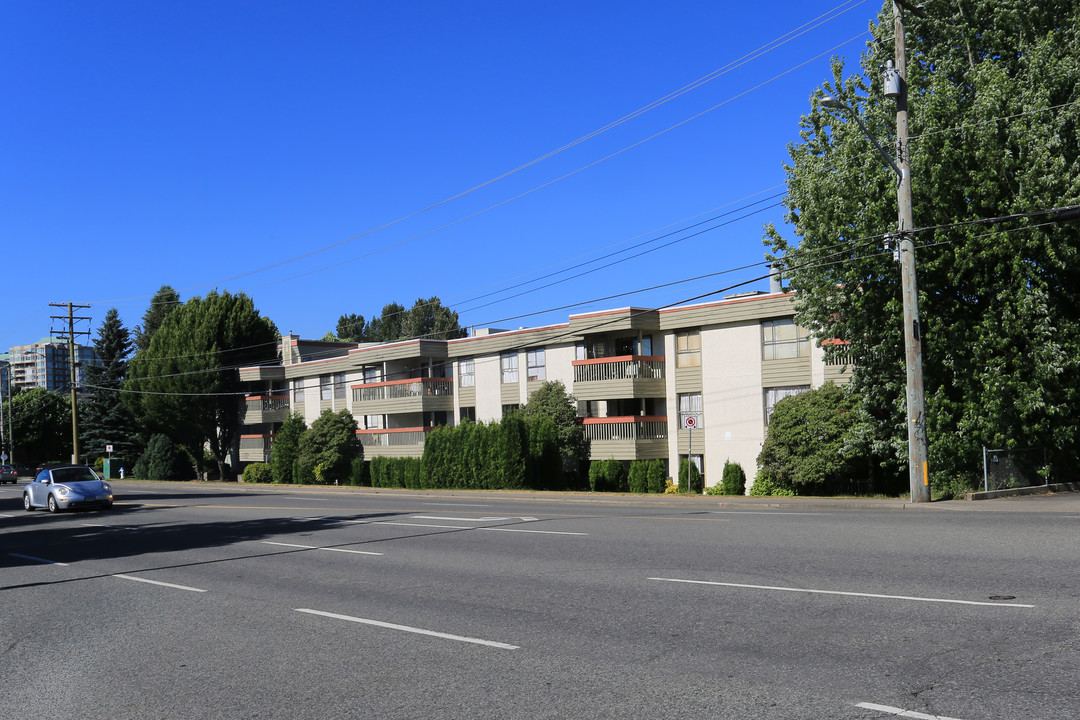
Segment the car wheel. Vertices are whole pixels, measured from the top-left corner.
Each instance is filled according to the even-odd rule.
[[[31,502],[29,494],[25,493],[23,497],[24,503],[24,509],[29,512],[34,510],[34,507]]]
[[[54,496],[50,494],[48,498],[48,510],[53,513],[57,513],[59,511],[59,507]]]
[[[102,506],[102,509],[106,510],[110,510],[114,507],[112,502],[108,502]]]

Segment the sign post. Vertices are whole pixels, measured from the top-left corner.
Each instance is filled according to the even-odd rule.
[[[692,457],[692,441],[693,431],[696,427],[697,423],[696,415],[688,414],[683,418],[683,426],[688,432],[688,466],[687,489],[688,496],[691,492],[692,476],[692,468],[693,464]]]

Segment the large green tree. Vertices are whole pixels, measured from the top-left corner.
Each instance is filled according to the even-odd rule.
[[[79,403],[80,448],[91,457],[103,455],[107,445],[113,445],[113,456],[134,461],[141,450],[135,420],[120,391],[127,372],[132,343],[129,333],[120,319],[116,307],[108,311],[93,343],[100,365],[90,365],[84,368],[84,394]]]
[[[1077,203],[1080,192],[1080,5],[1073,0],[967,0],[925,4],[925,17],[906,15],[912,183],[915,228],[938,228],[915,233],[931,472],[937,485],[978,474],[981,446],[1006,447],[1039,446],[1059,450],[1057,467],[1080,446],[1080,258],[1077,226],[1051,222],[1038,211]],[[900,271],[891,251],[882,249],[882,235],[897,228],[895,176],[846,112],[825,107],[819,90],[800,124],[800,141],[790,146],[786,206],[795,238],[769,226],[766,239],[797,296],[798,321],[820,337],[847,340],[842,348],[855,363],[853,386],[863,399],[861,431],[865,449],[896,470],[907,463]],[[871,28],[875,39],[861,57],[861,73],[849,73],[842,59],[835,59],[829,91],[857,111],[867,127],[888,147],[895,136],[895,102],[883,95],[881,69],[894,54],[891,0]],[[987,226],[972,221],[1026,213],[1032,216]]]
[[[204,443],[214,457],[222,479],[230,476],[226,460],[235,443],[239,422],[240,398],[244,393],[237,368],[272,361],[276,355],[277,330],[268,318],[261,316],[248,295],[214,291],[203,297],[193,297],[169,313],[152,337],[148,347],[136,353],[130,364],[126,389],[135,403],[147,431],[163,433],[187,448],[198,461],[201,475]]]
[[[170,313],[180,305],[180,294],[169,285],[164,285],[153,295],[148,308],[142,319],[142,325],[135,325],[135,344],[138,350],[144,350],[149,347],[152,336]]]
[[[529,396],[528,402],[520,409],[527,420],[542,417],[550,418],[554,423],[560,455],[562,459],[564,471],[574,474],[579,473],[589,458],[589,445],[582,426],[577,417],[577,410],[575,398],[567,392],[564,384],[560,381],[546,381]]]
[[[42,388],[33,388],[13,395],[10,403],[5,403],[5,421],[10,423],[13,436],[13,456],[21,464],[33,464],[49,461],[68,462],[72,453],[70,398],[67,394],[49,391]]]
[[[349,477],[353,460],[357,458],[363,458],[363,448],[356,435],[357,426],[355,418],[347,409],[336,412],[326,409],[299,438],[296,464],[302,477],[313,477],[317,484],[345,484]]]

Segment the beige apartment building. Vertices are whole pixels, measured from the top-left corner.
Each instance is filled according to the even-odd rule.
[[[458,424],[463,418],[488,422],[525,403],[543,381],[560,380],[576,400],[593,459],[663,459],[672,475],[678,458],[691,453],[710,485],[718,482],[725,460],[739,462],[752,479],[773,405],[782,398],[829,382],[846,383],[849,368],[826,364],[822,350],[795,321],[791,293],[775,292],[729,296],[720,301],[658,310],[630,308],[573,315],[563,324],[506,331],[477,329],[470,337],[447,341],[411,340],[382,344],[309,342],[287,334],[282,339],[279,365],[241,369],[241,377],[252,389],[244,403],[240,448],[240,462],[267,461],[275,431],[290,412],[300,413],[309,425],[326,409],[347,410],[356,418],[366,456],[420,457],[426,436],[436,426]]]

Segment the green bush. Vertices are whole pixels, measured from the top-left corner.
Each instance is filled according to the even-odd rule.
[[[696,465],[690,463],[685,459],[680,459],[679,478],[678,487],[680,493],[686,493],[688,484],[690,494],[701,494],[703,486],[704,478],[698,469]]]
[[[258,483],[263,484],[273,482],[273,476],[270,464],[259,462],[253,462],[245,467],[242,474],[242,481],[246,483]]]
[[[649,461],[633,461],[630,466],[628,481],[629,485],[629,491],[633,493],[644,493],[648,492],[648,485],[647,478]]]
[[[759,471],[748,495],[755,497],[778,496],[796,496],[795,489],[785,487],[769,479],[770,478]]]
[[[662,460],[656,459],[649,461],[647,471],[647,484],[648,492],[652,493],[661,494],[665,493],[667,481],[667,474]]]
[[[720,485],[720,493],[724,495],[745,495],[746,491],[746,476],[745,472],[740,464],[728,460],[725,463],[722,478]]]
[[[293,484],[315,484],[316,480],[314,473],[314,467],[308,466],[299,459],[293,462],[292,479]]]
[[[362,457],[352,459],[349,477],[347,483],[352,486],[370,486],[370,479],[367,474],[367,465]]]
[[[145,451],[133,468],[133,476],[140,479],[155,480],[190,480],[195,474],[188,454],[174,444],[170,438],[162,433],[152,436]]]

